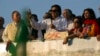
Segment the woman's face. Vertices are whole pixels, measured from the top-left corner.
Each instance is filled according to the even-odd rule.
[[[20,21],[21,17],[19,13],[15,12],[13,15],[13,21],[18,22]]]
[[[86,19],[90,18],[90,14],[89,11],[85,10],[87,11],[84,11],[84,18]]]
[[[69,17],[70,16],[68,11],[64,10],[62,13],[64,18],[68,19]]]

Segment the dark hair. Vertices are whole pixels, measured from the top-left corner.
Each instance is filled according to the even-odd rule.
[[[71,9],[66,9],[64,10],[68,11],[68,12],[71,16],[73,14]]]
[[[74,20],[76,18],[79,20],[77,22],[80,26],[81,27],[83,23],[82,17],[80,16],[76,16],[75,18],[74,16]]]
[[[98,17],[97,20],[99,27],[100,25],[100,17]]]
[[[87,11],[89,12],[91,19],[96,19],[96,17],[93,9],[91,8],[86,8],[86,10],[85,8],[82,16],[84,19],[84,12]]]
[[[51,18],[52,18],[51,14],[48,12],[47,11],[43,17],[44,19]],[[45,17],[45,15],[46,15],[46,16]]]
[[[52,5],[51,8],[56,7],[58,12],[59,12],[59,17],[61,14],[61,7],[59,5],[55,4],[56,5]]]
[[[14,14],[14,13],[18,13],[19,16],[21,14],[16,10],[12,12],[12,19]]]
[[[5,22],[3,17],[0,16],[1,21],[2,19],[3,25],[4,23]]]
[[[35,18],[33,19],[37,22],[38,22],[38,18],[36,14],[33,14],[30,16]]]
[[[77,16],[74,14],[72,14],[72,19],[75,17]]]

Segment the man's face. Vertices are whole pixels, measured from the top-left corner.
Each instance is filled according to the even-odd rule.
[[[21,15],[20,14],[16,12],[16,13],[13,14],[13,21],[18,22],[20,21],[21,17]]]
[[[52,7],[51,10],[51,14],[53,18],[55,18],[59,16],[59,13],[56,7]]]

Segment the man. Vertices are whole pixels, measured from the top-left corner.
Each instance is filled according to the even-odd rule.
[[[12,18],[13,22],[9,23],[6,27],[2,36],[2,37],[4,41],[5,42],[9,42],[10,41],[14,42],[15,41],[15,37],[17,30],[18,25],[21,19],[21,15],[20,14],[18,11],[13,11],[12,14]]]
[[[19,12],[17,11],[13,11],[12,14],[12,19],[13,21],[7,25],[3,33],[2,37],[5,43],[6,41],[7,45],[6,50],[10,52],[12,55],[13,56],[18,56],[18,53],[22,54],[21,56],[25,56],[26,55],[22,55],[25,54],[26,44],[26,42],[27,38],[26,38],[28,35],[27,31],[28,33],[28,31],[27,27],[26,27],[24,22],[21,20],[21,16]],[[18,44],[16,46],[12,43],[14,42]],[[19,51],[21,47],[22,50],[19,52]]]
[[[51,19],[51,23],[49,28],[51,28],[47,30],[45,35],[45,39],[58,39],[60,37],[61,38],[65,38],[63,37],[58,36],[62,34],[57,34],[59,33],[66,33],[64,32],[67,26],[66,27],[67,23],[65,19],[66,18],[61,17],[61,7],[58,5],[56,4],[54,5],[51,6],[51,11],[50,9],[51,13],[50,11],[52,18]],[[48,23],[48,22],[47,21],[47,23]],[[67,33],[66,34],[67,36]]]
[[[59,31],[61,31],[65,29],[66,27],[66,20],[65,19],[61,17],[61,7],[60,6],[55,4],[56,5],[52,5],[51,8],[51,13],[52,17],[51,24],[51,28],[53,28]]]

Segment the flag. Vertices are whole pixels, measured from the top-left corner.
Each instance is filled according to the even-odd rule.
[[[29,33],[28,29],[29,23],[27,17],[28,19],[28,16],[27,11],[23,11],[22,16],[22,18],[18,26],[18,28],[15,38],[15,42],[27,42],[28,40]]]
[[[15,42],[17,43],[16,47],[12,42],[9,46],[8,48],[9,52],[13,55],[11,56],[17,56],[21,55],[22,56],[26,56],[26,43],[28,40],[29,34],[28,27],[29,25],[27,17],[27,11],[23,11],[22,16],[23,16],[18,25],[17,31],[15,37]],[[21,52],[19,52],[19,51],[21,47]]]

